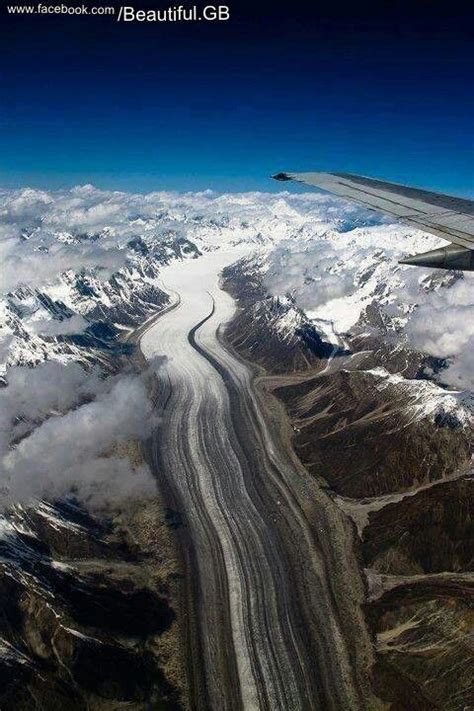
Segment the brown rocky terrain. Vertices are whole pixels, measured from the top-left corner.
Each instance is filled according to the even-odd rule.
[[[380,573],[396,575],[413,575],[427,573],[474,571],[473,547],[474,529],[474,481],[471,475],[453,481],[443,482],[370,513],[368,524],[363,532],[365,565]]]
[[[73,501],[40,504],[35,507],[13,509],[8,518],[12,530],[2,540],[0,598],[5,602],[1,619],[0,706],[4,711],[39,708],[60,709],[178,709],[183,707],[186,695],[177,611],[179,603],[180,567],[170,530],[174,519],[157,499],[130,503],[127,509],[89,513]]]
[[[474,484],[471,471],[472,427],[454,411],[424,408],[429,394],[421,380],[419,386],[382,378],[380,367],[391,373],[403,372],[405,378],[419,377],[427,363],[423,356],[394,345],[394,336],[380,325],[374,312],[365,313],[353,333],[347,334],[346,347],[333,351],[328,364],[327,345],[295,329],[291,334],[276,323],[284,317],[279,304],[267,294],[256,276],[251,288],[243,289],[245,264],[226,271],[224,284],[237,300],[240,309],[225,335],[229,343],[241,356],[259,366],[258,385],[267,398],[276,397],[285,405],[293,430],[293,446],[299,458],[321,484],[326,486],[354,524],[354,554],[367,574],[366,622],[375,644],[376,662],[372,670],[373,689],[383,704],[394,711],[431,710],[466,711],[474,706],[473,639]]]
[[[323,374],[309,374],[307,379],[294,385],[288,384],[275,389],[275,393],[285,402],[295,428],[294,445],[299,457],[309,469],[326,480],[337,494],[353,498],[363,498],[399,492],[451,475],[454,461],[458,467],[467,467],[470,459],[469,439],[463,429],[454,420],[436,423],[425,417],[413,416],[417,401],[395,385],[380,390],[378,376],[371,372],[338,368]]]

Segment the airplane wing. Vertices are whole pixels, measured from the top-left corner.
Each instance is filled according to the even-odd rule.
[[[366,208],[378,211],[398,219],[407,224],[438,236],[448,241],[450,245],[424,254],[409,257],[401,262],[415,265],[474,271],[474,201],[413,188],[365,177],[342,173],[308,172],[310,173],[279,173],[272,177],[278,180],[292,180],[305,183],[359,204]]]

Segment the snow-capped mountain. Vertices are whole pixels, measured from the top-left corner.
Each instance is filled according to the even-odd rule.
[[[337,345],[349,341],[358,350],[369,347],[375,336],[382,336],[386,347],[396,351],[401,348],[428,355],[443,368],[441,382],[460,389],[473,389],[473,374],[470,354],[474,336],[472,322],[468,317],[474,297],[471,275],[458,272],[441,272],[413,268],[397,264],[402,253],[409,251],[425,251],[438,243],[437,238],[394,225],[377,225],[340,232],[331,229],[324,233],[281,241],[271,250],[247,265],[247,271],[256,271],[267,292],[274,296],[289,298],[295,306],[303,310],[307,318],[328,341]]]
[[[100,360],[124,348],[120,334],[137,326],[167,301],[159,283],[159,267],[172,259],[195,258],[202,252],[230,244],[246,243],[255,247],[254,254],[239,266],[239,278],[246,281],[246,291],[260,291],[250,306],[252,318],[274,324],[275,337],[284,345],[303,338],[311,341],[321,357],[338,350],[377,352],[370,365],[411,378],[430,377],[446,388],[472,390],[473,369],[471,356],[474,334],[470,315],[474,298],[471,275],[415,269],[396,262],[404,254],[432,249],[440,242],[437,238],[385,220],[337,199],[315,193],[274,195],[258,193],[217,195],[210,192],[180,195],[161,192],[145,195],[100,191],[89,185],[51,193],[29,189],[0,192],[0,241],[3,266],[0,306],[0,366],[32,365],[46,359],[71,360]]]
[[[281,200],[258,195],[216,196],[209,193],[182,196],[165,194],[135,195],[102,192],[89,185],[66,192],[48,193],[29,189],[0,193],[0,253],[3,268],[0,283],[0,368],[19,364],[32,365],[50,357],[64,361],[100,357],[101,351],[109,351],[120,330],[133,328],[163,304],[166,297],[159,287],[159,268],[173,259],[191,258],[229,243],[270,244],[289,236],[295,228],[300,229],[306,218]]]
[[[0,317],[2,341],[5,352],[3,368],[13,365],[35,365],[43,360],[52,358],[65,362],[81,360],[92,361],[120,349],[117,339],[121,332],[128,331],[139,324],[166,303],[167,297],[159,287],[159,267],[175,258],[189,258],[198,254],[196,247],[185,239],[169,236],[153,251],[138,240],[130,241],[126,264],[104,280],[98,268],[81,269],[78,273],[70,269],[59,274],[47,284],[34,287],[23,284],[3,296],[0,302]]]

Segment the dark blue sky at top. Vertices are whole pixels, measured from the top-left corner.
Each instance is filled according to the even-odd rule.
[[[232,20],[225,24],[121,24],[108,17],[17,17],[6,15],[5,1],[0,10],[0,187],[27,185],[48,188],[91,182],[100,187],[142,191],[168,189],[213,189],[218,190],[282,189],[267,177],[278,170],[329,170],[354,172],[474,197],[474,54],[472,32],[474,13],[446,0],[411,0],[407,2],[294,2],[280,3],[230,1]],[[125,1],[138,7],[167,7],[167,0]],[[94,4],[111,4],[109,0],[94,0]]]

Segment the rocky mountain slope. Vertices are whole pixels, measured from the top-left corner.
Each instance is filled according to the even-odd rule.
[[[173,682],[180,682],[177,670],[168,667],[168,660],[176,665],[176,616],[173,608],[178,566],[164,521],[160,524],[160,511],[154,503],[106,518],[91,515],[73,500],[51,504],[42,502],[34,508],[13,507],[2,522],[0,591],[3,611],[1,626],[0,689],[2,709],[59,708],[81,709],[147,708],[150,704],[164,708],[178,708],[180,694]]]
[[[240,307],[224,338],[245,358],[260,365],[259,388],[284,402],[293,428],[293,445],[300,459],[354,523],[354,551],[365,569],[367,584],[366,618],[378,654],[373,673],[374,692],[392,709],[467,709],[474,701],[471,635],[474,585],[472,512],[474,492],[471,464],[473,423],[473,392],[443,387],[439,375],[450,371],[446,363],[414,348],[403,332],[404,323],[394,323],[384,312],[384,283],[363,309],[351,328],[343,331],[298,305],[295,293],[269,294],[267,274],[271,257],[246,259],[226,271],[224,284],[237,300]],[[444,289],[459,282],[460,274],[438,277],[435,272],[428,283]]]

